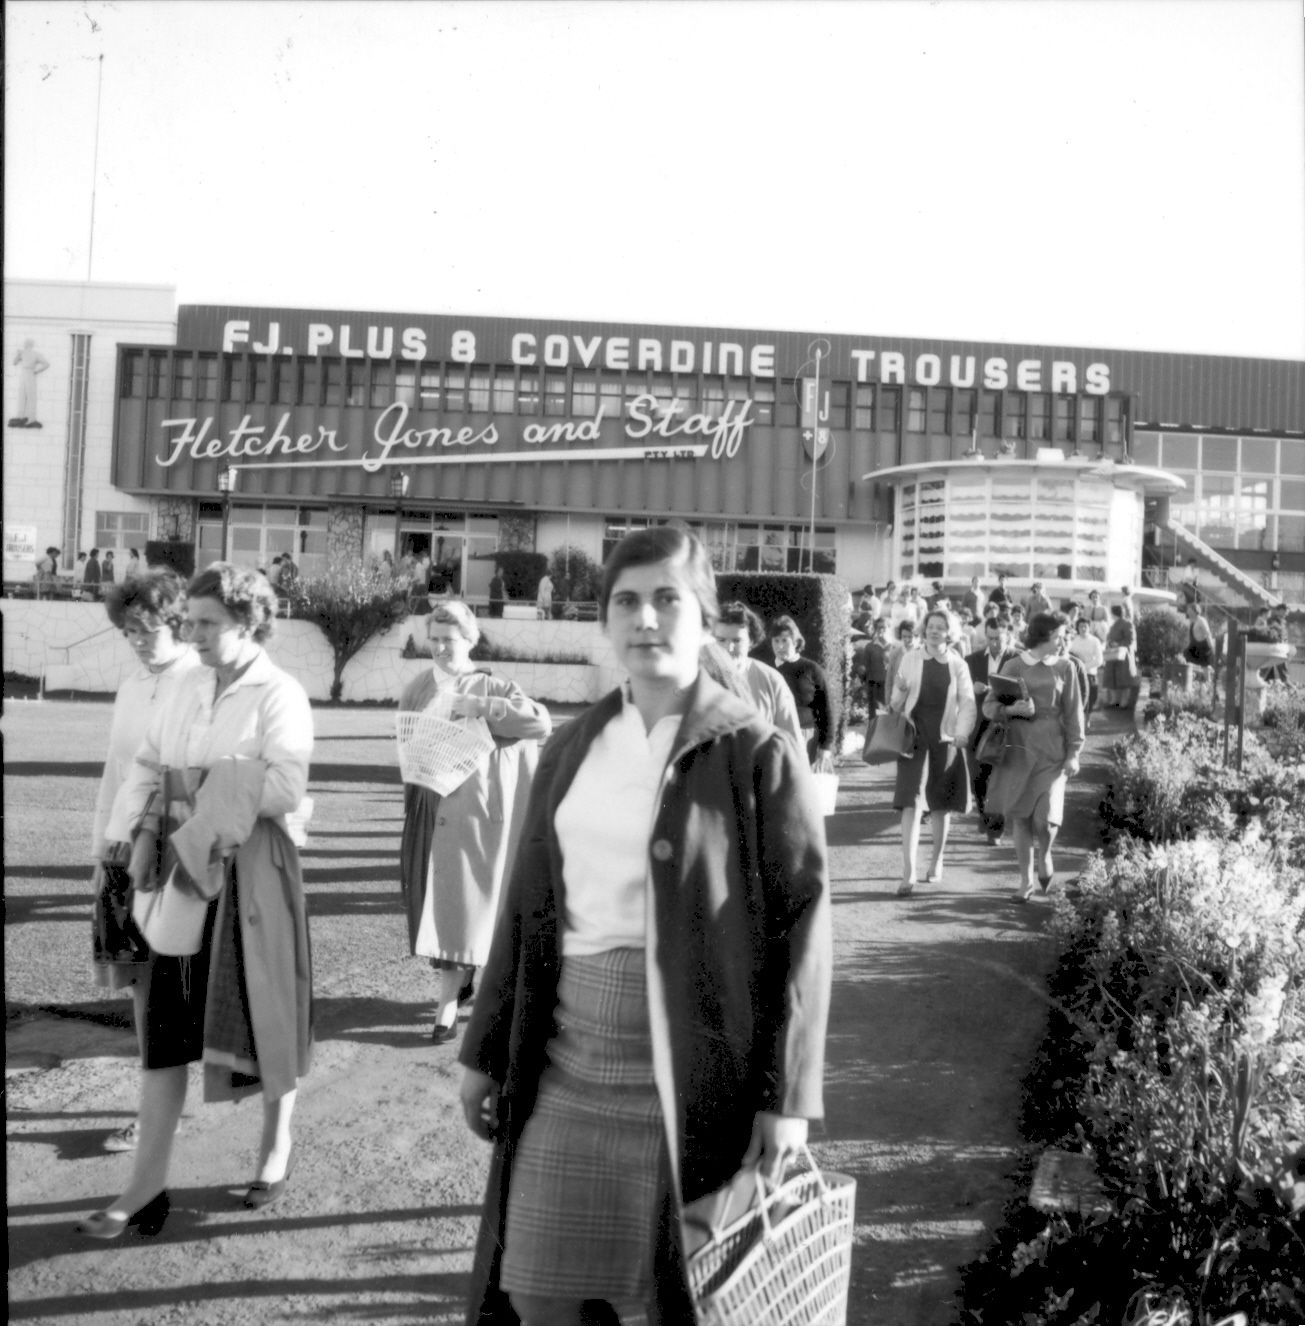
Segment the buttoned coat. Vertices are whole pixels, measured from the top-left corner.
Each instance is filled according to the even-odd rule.
[[[822,1084],[831,959],[828,879],[824,825],[805,755],[741,701],[700,673],[679,730],[661,787],[648,850],[650,1007],[659,1090],[677,1185],[665,1171],[653,1321],[669,1325],[693,1321],[681,1253],[679,1218],[682,1205],[717,1190],[737,1172],[759,1110],[817,1119],[823,1114]],[[513,1154],[533,1107],[554,1026],[565,904],[562,853],[554,827],[556,812],[595,737],[624,703],[618,689],[566,726],[544,750],[496,936],[459,1058],[500,1084],[499,1128],[478,1247],[467,1321],[474,1326],[505,1326],[518,1320],[497,1283]]]
[[[311,1062],[311,966],[306,905],[298,853],[286,830],[285,814],[297,808],[306,791],[313,736],[311,707],[301,685],[260,651],[248,667],[214,702],[215,673],[202,665],[187,673],[151,722],[135,763],[116,796],[105,834],[109,841],[129,841],[159,783],[158,768],[209,767],[230,756],[260,760],[266,765],[254,829],[235,852],[242,967],[263,1095],[273,1100],[292,1090]],[[221,933],[226,908],[233,905],[229,888],[221,893],[215,933]],[[210,971],[209,992],[216,981],[216,963]]]
[[[479,671],[444,680],[444,685],[491,702],[486,721],[496,746],[459,787],[445,797],[418,784],[404,784],[405,817],[400,849],[400,880],[408,926],[410,949],[416,955],[428,888],[457,891],[462,905],[455,909],[462,923],[434,934],[439,952],[422,954],[455,964],[477,966],[484,962],[501,898],[502,885],[523,821],[530,785],[538,760],[539,743],[552,732],[548,709],[528,697],[514,682]],[[432,668],[407,685],[399,703],[400,711],[421,712],[440,690]]]

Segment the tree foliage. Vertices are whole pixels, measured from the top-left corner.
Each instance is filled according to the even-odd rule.
[[[390,574],[387,570],[358,561],[336,564],[325,575],[297,580],[290,591],[291,610],[295,617],[314,622],[323,632],[333,651],[333,677],[330,693],[331,700],[341,699],[343,672],[349,661],[358,654],[369,641],[406,617],[411,577]]]

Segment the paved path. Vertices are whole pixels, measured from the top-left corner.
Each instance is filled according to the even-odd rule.
[[[318,808],[305,861],[313,932],[320,1045],[296,1115],[299,1158],[288,1195],[270,1212],[245,1213],[237,1198],[252,1174],[258,1105],[204,1106],[194,1088],[173,1163],[174,1214],[158,1241],[88,1246],[69,1232],[73,1220],[119,1190],[129,1161],[103,1153],[103,1139],[133,1114],[136,1078],[123,1001],[96,994],[84,972],[88,901],[84,860],[97,759],[107,737],[108,705],[47,703],[6,707],[6,953],[10,1314],[15,1319],[120,1326],[135,1322],[240,1323],[298,1318],[367,1322],[458,1322],[487,1155],[460,1124],[452,1053],[428,1046],[433,978],[407,954],[393,877],[400,816],[386,710],[320,709],[312,788]],[[835,909],[836,964],[825,1127],[815,1151],[824,1166],[853,1173],[859,1184],[850,1324],[942,1326],[953,1319],[958,1266],[981,1250],[1008,1194],[1021,1147],[1016,1127],[1020,1078],[1041,1033],[1049,947],[1042,934],[1048,903],[1019,908],[1009,901],[1013,858],[1008,848],[988,848],[971,818],[959,821],[944,883],[903,901],[894,896],[900,861],[888,771],[847,761],[830,835]],[[1084,777],[1072,788],[1060,877],[1071,875],[1093,838],[1102,749],[1125,725],[1115,716],[1092,739]]]

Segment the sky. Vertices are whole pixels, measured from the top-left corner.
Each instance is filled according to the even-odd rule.
[[[6,6],[5,275],[175,285],[179,302],[655,323],[1305,359],[1305,8],[1300,0],[635,0],[387,3],[383,0],[10,0]]]

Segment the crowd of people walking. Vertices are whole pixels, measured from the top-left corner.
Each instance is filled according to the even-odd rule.
[[[397,872],[410,952],[437,971],[430,1042],[457,1046],[466,1126],[495,1146],[472,1279],[475,1320],[536,1326],[581,1326],[597,1309],[673,1322],[692,1319],[682,1223],[700,1213],[708,1226],[741,1170],[778,1176],[821,1115],[824,1039],[831,980],[830,897],[824,822],[814,776],[834,768],[838,698],[791,614],[764,620],[744,602],[718,603],[709,555],[693,534],[667,525],[633,532],[616,546],[604,568],[597,613],[625,680],[554,735],[548,709],[472,657],[481,633],[474,611],[457,597],[440,600],[425,617],[432,664],[405,688],[397,712],[404,820]],[[98,983],[131,992],[142,1066],[138,1118],[108,1143],[133,1157],[123,1192],[77,1227],[91,1239],[158,1233],[168,1216],[168,1176],[192,1062],[202,1063],[206,1099],[262,1096],[258,1160],[241,1200],[251,1210],[274,1204],[292,1178],[295,1098],[312,1060],[312,978],[307,909],[293,822],[303,811],[314,725],[303,687],[267,657],[277,598],[265,576],[217,562],[184,585],[171,570],[139,570],[110,587],[105,606],[139,661],[118,694],[93,826],[96,902],[92,958]],[[1036,582],[1020,602],[1003,575],[987,593],[975,578],[954,608],[941,586],[867,588],[853,607],[856,675],[865,683],[872,725],[884,713],[906,720],[915,736],[896,760],[891,799],[901,830],[900,896],[942,884],[956,817],[976,808],[988,842],[1013,844],[1012,896],[1024,903],[1053,882],[1056,836],[1093,707],[1137,701],[1136,633],[1127,604],[1102,609],[1099,595],[1059,612]],[[1191,604],[1191,646],[1209,639]]]

